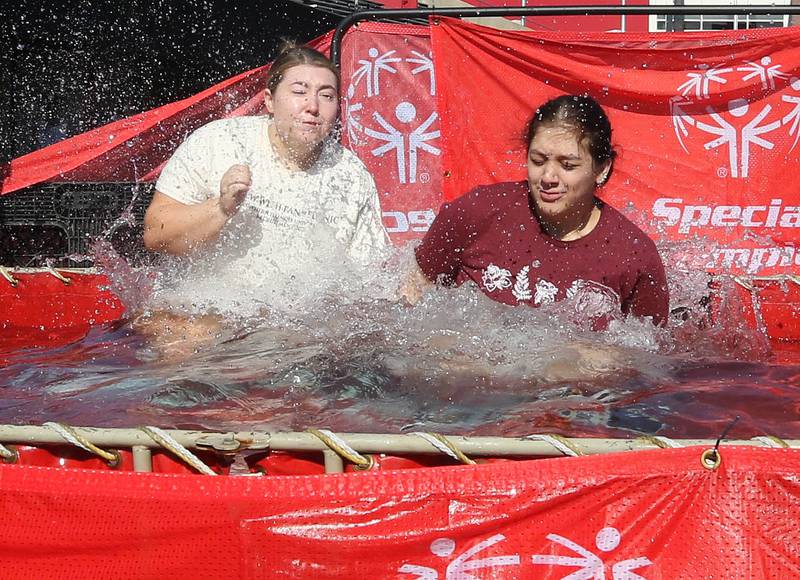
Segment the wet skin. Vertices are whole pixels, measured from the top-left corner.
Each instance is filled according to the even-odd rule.
[[[600,211],[595,202],[595,189],[605,178],[611,163],[599,164],[595,162],[587,148],[579,142],[573,128],[556,125],[547,125],[539,128],[529,146],[526,166],[531,198],[538,218],[547,233],[565,241],[577,239],[589,233],[598,222]]]

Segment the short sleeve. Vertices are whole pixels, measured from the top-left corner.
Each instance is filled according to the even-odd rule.
[[[665,269],[654,243],[651,242],[651,249],[648,255],[648,259],[640,272],[632,293],[624,309],[638,317],[650,317],[655,325],[662,325],[666,322],[669,311],[669,292]]]
[[[468,242],[474,235],[474,227],[465,210],[463,201],[468,195],[450,203],[443,204],[439,212],[421,243],[415,250],[416,259],[420,268],[427,278],[432,281],[438,281],[446,285],[455,284],[457,275],[461,267],[465,249]]]
[[[377,188],[371,175],[364,167],[359,164],[359,172],[357,182],[358,196],[362,201],[358,211],[355,229],[349,248],[351,257],[362,264],[379,263],[388,258],[392,245],[382,221],[382,212]]]
[[[212,161],[212,149],[208,128],[205,126],[192,133],[178,148],[165,165],[156,184],[156,190],[184,204],[197,204],[217,195],[209,186],[209,171]]]

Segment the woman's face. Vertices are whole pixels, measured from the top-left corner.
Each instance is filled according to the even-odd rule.
[[[311,65],[298,65],[286,70],[282,79],[274,91],[267,90],[265,98],[267,111],[273,116],[273,124],[282,141],[291,149],[296,149],[295,153],[302,154],[314,148],[324,140],[333,128],[338,114],[338,103],[337,80],[333,72],[323,67]]]
[[[586,209],[592,207],[595,189],[605,179],[610,163],[596,165],[587,148],[579,142],[574,129],[568,126],[554,125],[542,125],[535,133],[528,150],[527,169],[530,192],[540,218],[552,223],[578,218]]]

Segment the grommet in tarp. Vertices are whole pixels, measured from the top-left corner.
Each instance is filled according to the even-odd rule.
[[[721,464],[722,459],[719,451],[717,448],[705,449],[701,455],[701,463],[703,467],[711,471],[716,470]]]
[[[701,463],[704,468],[714,471],[720,466],[722,458],[719,449],[720,444],[726,437],[730,430],[731,430],[741,418],[738,414],[726,427],[716,442],[713,448],[704,451],[701,456]]]
[[[19,459],[19,452],[13,447],[0,444],[0,459],[4,463],[9,464],[13,464],[18,463]]]
[[[122,461],[122,457],[119,450],[113,449],[107,449],[106,451],[114,457],[108,461],[107,459],[107,464],[110,468],[115,469],[121,466]]]
[[[361,454],[367,461],[364,463],[358,463],[353,465],[353,471],[368,471],[372,469],[375,465],[375,460],[373,454]]]

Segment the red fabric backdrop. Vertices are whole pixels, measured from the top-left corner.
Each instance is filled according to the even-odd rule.
[[[601,196],[624,211],[654,237],[688,243],[693,264],[715,271],[758,275],[796,272],[800,255],[794,251],[800,225],[800,146],[800,28],[689,34],[553,34],[496,30],[442,18],[431,29],[441,123],[445,199],[452,199],[478,184],[524,178],[524,128],[537,104],[560,94],[591,94],[606,108],[614,128],[614,141],[620,153],[615,173]]]
[[[421,237],[429,227],[441,203],[441,181],[439,115],[436,109],[435,95],[438,87],[430,48],[429,27],[373,24],[368,24],[347,35],[342,54],[342,108],[343,142],[357,153],[373,174],[380,192],[385,224],[396,244]]]
[[[0,578],[44,580],[50,578],[184,578],[188,579],[325,578],[471,579],[498,578],[652,580],[680,578],[800,578],[798,519],[800,515],[800,454],[794,449],[723,448],[721,468],[711,472],[700,465],[700,447],[575,458],[322,476],[215,477],[9,466],[0,466]]]

